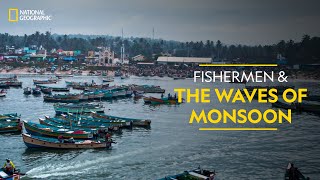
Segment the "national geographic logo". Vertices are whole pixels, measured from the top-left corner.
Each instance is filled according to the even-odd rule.
[[[27,21],[50,21],[52,20],[52,16],[51,15],[47,15],[44,10],[32,10],[24,9],[20,10],[17,8],[9,8],[8,11],[8,21],[10,22]]]

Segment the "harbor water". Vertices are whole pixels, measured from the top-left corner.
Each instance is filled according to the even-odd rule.
[[[152,121],[150,129],[136,128],[132,130],[123,130],[123,134],[112,137],[117,142],[111,150],[37,150],[29,149],[24,145],[21,135],[0,135],[1,148],[0,157],[0,163],[9,157],[22,172],[27,172],[25,179],[107,179],[114,180],[120,179],[147,180],[160,178],[195,168],[199,166],[216,171],[216,179],[224,180],[239,179],[283,179],[286,166],[288,162],[293,162],[304,174],[312,179],[320,179],[320,116],[306,113],[292,114],[292,123],[276,124],[278,131],[198,131],[204,124],[189,124],[190,114],[194,108],[198,112],[202,109],[209,110],[213,108],[230,110],[244,108],[249,110],[255,108],[262,110],[271,108],[271,103],[260,104],[256,101],[247,104],[237,103],[233,104],[221,103],[215,100],[209,104],[186,103],[178,105],[163,105],[159,106],[145,105],[143,99],[126,98],[107,101],[102,101],[105,108],[105,113],[116,116],[148,119]],[[24,95],[22,88],[9,88],[6,97],[0,99],[0,114],[16,112],[22,116],[22,120],[38,122],[38,118],[42,118],[46,115],[54,117],[53,103],[45,103],[42,96]],[[172,94],[174,88],[199,88],[203,87],[214,88],[243,88],[244,84],[214,83],[194,83],[192,79],[174,80],[167,78],[149,78],[131,77],[127,79],[115,78],[115,82],[109,84],[147,84],[160,86]],[[65,80],[72,81],[102,82],[102,77],[79,76],[64,78],[55,86],[65,86]],[[313,93],[320,94],[319,83],[313,82],[296,82],[291,84],[297,87],[305,87]],[[23,87],[32,87],[32,79],[48,79],[49,76],[22,76],[17,79],[23,82]],[[161,94],[148,94],[157,97]],[[204,127],[213,127],[211,123]]]

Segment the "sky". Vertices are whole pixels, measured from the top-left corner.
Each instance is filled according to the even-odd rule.
[[[124,37],[152,37],[152,31],[153,27],[155,31],[154,37],[162,39],[182,41],[219,40],[226,44],[244,44],[251,45],[276,43],[280,40],[287,40],[292,39],[296,41],[300,41],[304,34],[308,34],[312,36],[320,36],[320,0],[0,0],[0,33],[6,33],[20,35],[27,34],[31,34],[37,31],[43,32],[48,31],[59,34],[87,34],[120,36],[122,27],[124,32]],[[40,9],[45,11],[46,15],[52,15],[52,21],[21,21],[14,23],[8,21],[8,8],[29,9]]]

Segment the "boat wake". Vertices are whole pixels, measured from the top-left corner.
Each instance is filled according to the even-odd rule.
[[[26,178],[37,178],[41,179],[43,178],[63,176],[85,174],[93,171],[97,169],[97,165],[102,165],[104,166],[100,168],[102,169],[107,169],[108,165],[112,163],[113,166],[116,161],[114,160],[127,159],[128,157],[135,156],[141,154],[143,154],[149,151],[153,151],[156,149],[158,150],[167,148],[173,145],[165,145],[167,146],[162,146],[150,148],[144,148],[134,151],[124,153],[117,155],[111,155],[107,157],[96,157],[96,159],[92,160],[80,160],[68,162],[47,163],[43,165],[34,168],[30,170],[25,174],[27,174]],[[90,155],[86,155],[86,157],[90,157]],[[123,161],[119,161],[117,162],[121,162]]]

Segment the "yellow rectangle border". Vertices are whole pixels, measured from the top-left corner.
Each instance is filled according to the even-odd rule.
[[[275,128],[199,128],[200,131],[276,131],[279,129]]]
[[[18,22],[18,18],[19,20],[18,15],[18,8],[9,8],[8,11],[8,21],[11,22]],[[11,12],[14,11],[16,12],[15,19],[14,20],[10,18],[13,18],[11,16]]]

